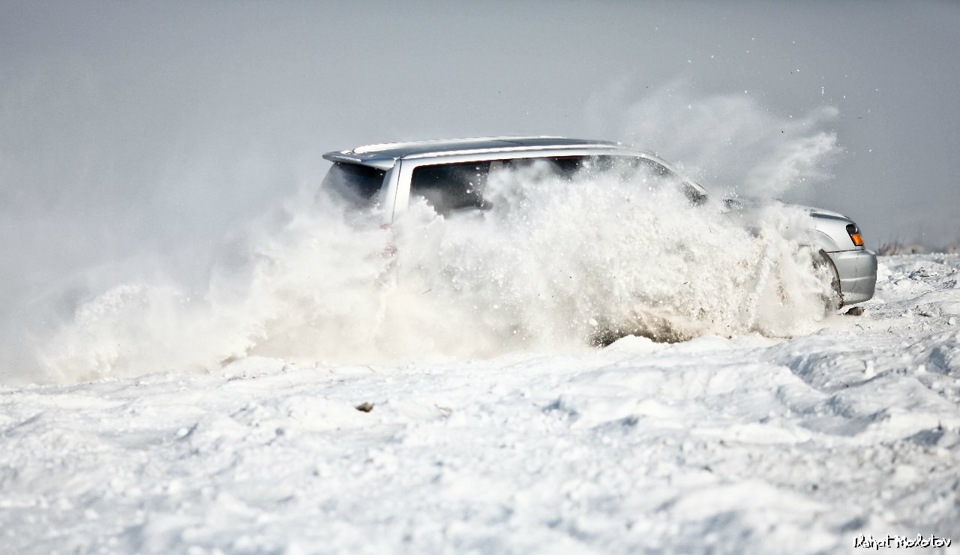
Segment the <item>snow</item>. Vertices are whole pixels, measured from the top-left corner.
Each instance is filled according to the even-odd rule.
[[[588,337],[601,344],[630,333],[671,341],[714,335],[729,337],[757,333],[778,338],[816,331],[824,317],[824,297],[830,295],[830,278],[823,266],[816,272],[809,213],[799,207],[773,203],[746,214],[729,212],[718,196],[694,206],[672,179],[636,171],[622,178],[608,172],[567,180],[554,175],[546,163],[500,173],[490,178],[483,191],[492,208],[439,216],[424,198],[418,198],[384,230],[384,206],[350,210],[332,198],[293,197],[236,233],[211,257],[209,275],[190,280],[175,272],[117,271],[109,268],[24,309],[36,326],[0,342],[0,356],[11,344],[19,349],[18,365],[0,369],[0,382],[59,382],[135,376],[175,369],[201,371],[254,354],[302,364],[429,362],[491,358],[523,350],[559,354],[583,351]]]
[[[571,352],[522,350],[484,358],[354,364],[291,361],[252,355],[202,372],[185,369],[70,383],[0,387],[0,543],[8,553],[409,553],[858,552],[856,537],[936,535],[960,541],[960,326],[960,255],[883,256],[877,293],[862,316],[827,317],[818,331],[779,338],[749,333],[730,338],[706,335],[672,345],[630,335],[605,348]]]

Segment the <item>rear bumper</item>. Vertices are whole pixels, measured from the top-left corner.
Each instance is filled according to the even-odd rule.
[[[850,305],[866,301],[874,296],[877,278],[877,258],[875,253],[865,249],[861,250],[842,251],[826,253],[830,258],[836,268],[839,279],[841,292],[844,305]]]

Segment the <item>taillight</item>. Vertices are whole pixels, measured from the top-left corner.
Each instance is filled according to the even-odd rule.
[[[848,233],[854,245],[858,247],[863,247],[864,243],[860,230],[856,224],[851,223],[846,226],[846,230]]]

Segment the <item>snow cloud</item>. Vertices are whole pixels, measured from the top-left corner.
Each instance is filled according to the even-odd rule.
[[[688,81],[678,81],[652,90],[639,91],[625,83],[619,83],[594,94],[588,105],[588,120],[596,135],[614,137],[642,148],[651,148],[669,159],[674,160],[703,182],[750,196],[778,198],[789,192],[795,195],[811,197],[811,185],[832,178],[831,169],[842,153],[836,132],[829,127],[836,123],[840,111],[835,106],[821,106],[799,114],[777,115],[754,98],[743,94],[722,94],[697,96]]]
[[[101,292],[87,290],[86,299],[60,314],[65,324],[45,329],[35,347],[39,374],[56,381],[135,375],[178,368],[208,369],[251,355],[349,363],[489,357],[519,350],[578,351],[634,333],[660,341],[678,341],[704,335],[737,336],[754,332],[777,337],[812,331],[825,316],[830,277],[815,272],[814,252],[804,247],[807,214],[798,209],[772,206],[748,226],[716,199],[695,206],[674,181],[640,173],[624,180],[604,173],[571,181],[535,170],[537,166],[491,176],[485,195],[492,209],[441,217],[422,198],[389,229],[381,229],[376,211],[353,212],[326,198],[316,206],[298,196],[224,241],[206,285],[192,288],[176,276],[120,283]]]

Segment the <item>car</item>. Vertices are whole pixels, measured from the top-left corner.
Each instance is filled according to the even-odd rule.
[[[335,192],[348,203],[358,205],[375,202],[381,207],[385,225],[389,225],[410,206],[411,197],[424,197],[439,215],[448,215],[465,210],[482,210],[489,207],[489,201],[483,197],[483,186],[488,176],[497,171],[537,163],[549,165],[559,176],[571,176],[586,168],[616,171],[641,169],[670,179],[680,187],[692,204],[703,204],[710,195],[700,184],[678,172],[674,167],[653,153],[614,142],[543,136],[530,137],[494,137],[379,144],[326,153],[323,157],[333,163],[323,182],[322,189]],[[819,261],[828,266],[833,275],[833,284],[838,308],[861,303],[873,297],[877,276],[877,259],[875,253],[866,249],[860,229],[850,218],[832,211],[810,207],[800,207],[809,214],[811,246],[821,254]],[[726,199],[726,207],[733,212],[749,210],[755,203],[747,199]]]

